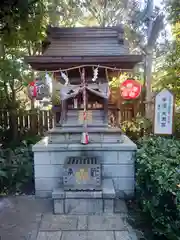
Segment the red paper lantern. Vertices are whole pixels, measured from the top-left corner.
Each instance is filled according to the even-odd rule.
[[[141,84],[137,81],[133,79],[128,79],[126,80],[121,84],[120,89],[121,95],[123,99],[129,100],[138,98],[140,95],[142,88]]]

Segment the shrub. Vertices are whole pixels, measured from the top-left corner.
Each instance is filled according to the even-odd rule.
[[[180,182],[180,141],[175,140],[161,137],[151,137],[151,136],[141,140],[138,144],[139,148],[137,155],[136,173],[137,191],[137,199],[139,203],[140,207],[145,215],[149,220],[153,231],[155,235],[157,235],[163,239],[174,240],[180,239],[180,190],[179,186]]]
[[[174,117],[174,129],[175,127],[174,136],[179,139],[180,139],[180,113],[176,113]]]
[[[121,124],[121,128],[123,132],[133,140],[137,140],[142,137],[151,133],[152,131],[152,122],[149,120],[145,118],[141,117],[136,117],[138,118],[131,120],[133,121],[125,121]]]
[[[33,155],[30,146],[22,145],[24,146],[17,147],[14,149],[1,149],[0,152],[0,193],[5,192],[19,192],[24,184],[29,183],[27,182],[32,181],[33,171]]]
[[[13,140],[12,139],[12,133],[10,129],[2,131],[2,133],[0,130],[0,143],[2,143],[3,148],[15,148],[20,146],[21,144],[22,146],[22,142],[24,142],[28,145],[30,144],[34,144],[39,141],[42,137],[39,135],[33,135],[35,134],[31,132],[31,130],[24,128],[22,131],[22,129],[18,131],[18,135],[15,141]]]

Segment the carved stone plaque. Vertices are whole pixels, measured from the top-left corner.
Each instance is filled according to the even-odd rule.
[[[63,181],[64,189],[69,190],[87,190],[100,189],[101,187],[101,166],[100,161],[101,160],[96,157],[81,156],[77,157],[68,157],[65,161],[64,166],[64,170]]]

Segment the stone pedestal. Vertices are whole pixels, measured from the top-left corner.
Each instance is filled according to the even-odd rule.
[[[119,138],[124,140],[121,142],[113,141],[90,143],[87,145],[82,145],[81,143],[77,143],[77,141],[61,141],[61,143],[49,143],[48,136],[33,146],[34,158],[35,186],[35,193],[37,197],[52,197],[52,193],[54,189],[58,188],[62,188],[63,165],[65,161],[66,157],[75,156],[85,155],[96,156],[101,159],[102,169],[102,179],[111,179],[115,190],[116,197],[124,199],[125,198],[131,198],[134,194],[135,177],[134,168],[134,162],[135,158],[136,146],[128,137],[123,135],[119,135]]]

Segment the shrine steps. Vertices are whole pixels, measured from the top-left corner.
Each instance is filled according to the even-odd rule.
[[[80,215],[87,214],[91,215],[92,214],[115,213],[119,211],[124,211],[125,207],[121,206],[125,203],[123,201],[116,198],[115,188],[114,187],[112,179],[104,179],[102,185],[102,190],[100,191],[64,191],[63,188],[54,189],[52,193],[53,205],[54,214],[63,214]],[[123,202],[120,207],[115,207],[119,204],[118,200]]]

